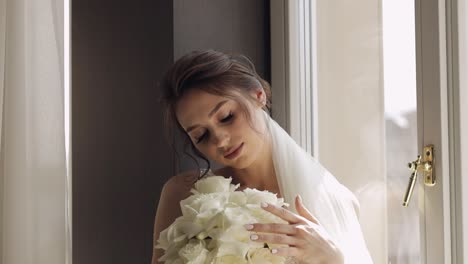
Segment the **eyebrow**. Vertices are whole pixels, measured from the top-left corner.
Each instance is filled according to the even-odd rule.
[[[228,100],[224,100],[220,102],[211,110],[211,111],[208,116],[210,119],[226,102],[227,104]],[[199,126],[198,123],[187,128],[186,132],[188,133],[193,130]]]

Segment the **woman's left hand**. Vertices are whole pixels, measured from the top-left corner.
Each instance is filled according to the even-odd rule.
[[[343,263],[343,254],[331,237],[321,225],[317,219],[305,208],[300,197],[297,196],[295,201],[296,211],[300,214],[296,214],[284,208],[269,204],[263,203],[262,208],[287,221],[290,224],[255,224],[245,226],[248,230],[262,233],[256,233],[251,235],[251,239],[260,242],[267,242],[277,244],[284,244],[290,246],[270,249],[272,253],[283,256],[291,256],[301,263],[313,264],[317,263]]]

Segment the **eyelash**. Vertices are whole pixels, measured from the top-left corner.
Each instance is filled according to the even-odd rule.
[[[233,112],[230,112],[227,117],[223,118],[221,121],[221,123],[225,123],[230,121],[234,116],[232,113]],[[207,132],[203,133],[196,141],[196,144],[199,144],[200,143],[205,139]]]

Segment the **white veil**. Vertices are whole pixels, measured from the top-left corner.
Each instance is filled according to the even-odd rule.
[[[294,200],[296,195],[300,194],[305,205],[334,239],[338,244],[343,252],[346,264],[353,264],[357,263],[362,264],[373,263],[364,240],[358,217],[359,204],[354,194],[336,180],[334,176],[305,151],[265,112],[265,118],[267,126],[271,134],[272,142],[273,161],[276,174],[281,193],[287,203],[291,204],[290,209],[294,211]]]

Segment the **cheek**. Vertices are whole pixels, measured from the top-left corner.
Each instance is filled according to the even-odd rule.
[[[261,124],[260,124],[259,120],[258,120],[253,117],[252,116],[253,120],[251,120],[251,121],[246,118],[243,120],[241,125],[238,126],[240,127],[239,131],[250,138],[256,139],[254,140],[262,139],[261,134],[259,134],[262,130]]]
[[[209,159],[214,159],[216,156],[216,147],[209,143],[201,144],[198,145],[194,143],[193,144],[197,150],[203,154],[203,155]]]

